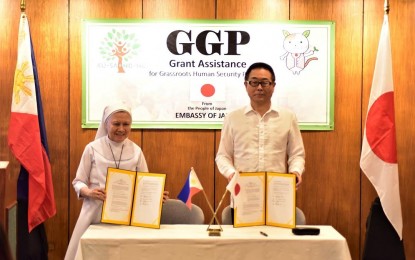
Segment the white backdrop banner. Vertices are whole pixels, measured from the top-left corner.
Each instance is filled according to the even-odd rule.
[[[302,130],[334,130],[334,23],[330,21],[303,21],[269,22],[214,20],[163,21],[131,20],[83,20],[83,87],[82,128],[96,128],[100,122],[103,109],[107,104],[117,101],[126,102],[132,106],[133,128],[220,129],[226,113],[250,103],[243,83],[246,70],[253,62],[265,62],[272,66],[276,75],[276,86],[272,100],[273,104],[293,110],[296,114]]]

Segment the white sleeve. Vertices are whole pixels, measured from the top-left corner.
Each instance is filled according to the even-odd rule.
[[[92,147],[88,145],[84,150],[80,163],[78,167],[75,179],[72,182],[72,184],[78,197],[78,199],[82,198],[80,195],[80,190],[85,187],[88,187],[88,185],[90,174],[92,168],[92,164],[94,159],[94,154],[93,149]]]
[[[148,167],[146,162],[145,157],[141,149],[140,148],[139,155],[139,156],[137,164],[137,168],[136,170],[140,172],[148,172]]]
[[[301,175],[304,171],[305,167],[305,151],[304,147],[301,133],[298,125],[297,120],[294,116],[289,134],[287,148],[288,160],[288,164],[289,172],[297,172]]]
[[[223,123],[223,127],[221,133],[221,137],[217,154],[215,160],[217,166],[220,172],[224,177],[228,178],[231,174],[235,172],[236,170],[233,164],[233,153],[234,155],[233,139],[230,124],[226,116]]]

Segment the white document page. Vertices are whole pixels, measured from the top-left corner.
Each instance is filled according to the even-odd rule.
[[[295,227],[295,187],[296,179],[294,174],[289,174],[273,173],[267,172],[267,203],[266,210],[267,208],[266,224],[269,225],[284,227]]]
[[[163,199],[163,194],[166,174],[150,173],[138,173],[136,181],[135,197],[134,201],[132,217],[131,221],[131,225],[137,226],[159,228],[160,225],[161,211]]]
[[[247,226],[262,225],[266,224],[265,223],[265,172],[258,172],[254,173],[240,173],[239,177],[238,182],[240,186],[240,191],[235,202],[235,215],[234,226],[237,227]]]
[[[124,170],[117,169],[113,168],[108,168],[106,184],[106,199],[104,202],[103,206],[101,222],[108,223],[120,224],[124,224],[129,225],[130,221],[132,203],[134,191],[135,177],[135,172]]]

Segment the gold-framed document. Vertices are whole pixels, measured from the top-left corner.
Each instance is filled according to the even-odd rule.
[[[264,225],[265,223],[265,212],[266,176],[266,172],[246,172],[244,173],[240,173],[238,183],[241,188],[239,193],[235,199],[234,197],[234,226],[237,227],[249,226]]]
[[[295,218],[296,206],[296,176],[293,174],[270,172],[240,172],[238,182],[240,189],[239,193],[234,200],[234,227],[265,225],[292,228],[296,226]]]
[[[113,168],[108,168],[105,187],[106,193],[106,199],[103,204],[101,222],[107,223],[154,228],[160,228],[160,221],[166,175],[159,173],[138,172]]]

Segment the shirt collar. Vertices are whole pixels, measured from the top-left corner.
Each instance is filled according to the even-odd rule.
[[[271,103],[271,108],[264,114],[273,113],[279,114],[280,110],[280,108],[272,104]],[[244,114],[252,113],[256,111],[252,108],[251,104],[248,104],[244,109]]]

